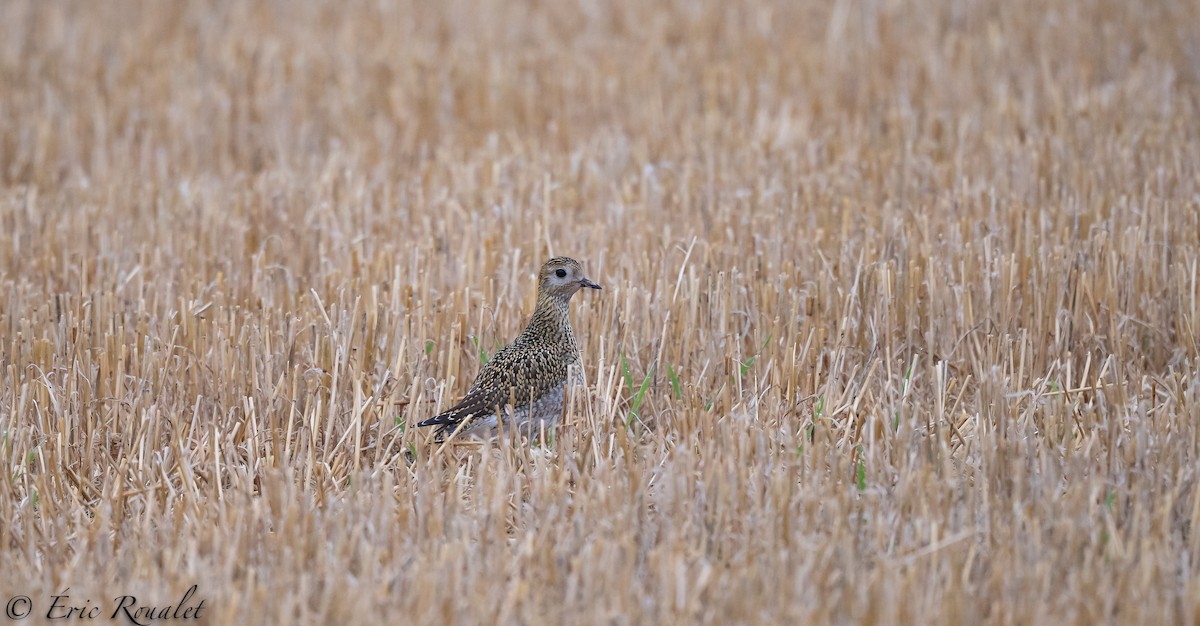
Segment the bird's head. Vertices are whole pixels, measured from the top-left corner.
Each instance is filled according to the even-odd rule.
[[[582,267],[578,261],[567,257],[554,257],[547,261],[539,271],[538,282],[539,293],[545,295],[564,299],[568,299],[582,287],[601,289],[601,286],[592,281],[585,276]]]

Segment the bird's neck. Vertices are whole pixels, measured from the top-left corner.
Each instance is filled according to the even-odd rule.
[[[573,331],[570,324],[569,315],[569,300],[561,297],[543,294],[539,294],[537,304],[524,332],[534,334],[543,340],[563,345],[573,353],[578,351]]]

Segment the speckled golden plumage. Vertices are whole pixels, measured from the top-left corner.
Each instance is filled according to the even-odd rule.
[[[582,287],[601,288],[586,277],[579,262],[567,257],[555,257],[547,261],[539,271],[537,305],[526,326],[516,339],[496,353],[483,367],[463,400],[443,413],[422,422],[418,426],[439,426],[438,435],[443,436],[456,431],[464,420],[470,420],[461,430],[476,435],[493,433],[499,420],[505,430],[516,428],[532,433],[544,426],[552,426],[562,414],[563,388],[568,379],[570,367],[579,360],[578,346],[569,319],[569,300]]]

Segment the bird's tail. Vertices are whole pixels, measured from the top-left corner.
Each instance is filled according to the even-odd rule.
[[[461,420],[456,416],[450,413],[443,413],[420,422],[415,426],[420,427],[436,426],[438,427],[434,434],[435,441],[440,442],[453,433]]]
[[[451,416],[445,413],[425,420],[415,425],[418,427],[439,426],[456,423],[457,421]]]

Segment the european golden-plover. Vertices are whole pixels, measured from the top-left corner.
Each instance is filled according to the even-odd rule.
[[[494,436],[499,432],[533,435],[553,427],[561,417],[564,409],[564,388],[579,357],[578,345],[569,321],[569,300],[581,288],[602,289],[586,277],[579,262],[567,257],[553,257],[539,271],[536,307],[524,329],[514,341],[497,352],[481,369],[464,399],[443,413],[419,423],[419,427],[438,426],[438,438],[457,432],[475,438]]]

